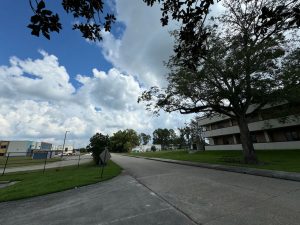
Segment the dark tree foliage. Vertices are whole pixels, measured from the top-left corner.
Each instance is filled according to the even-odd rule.
[[[100,156],[101,152],[105,150],[105,148],[107,148],[109,144],[109,137],[108,135],[104,135],[100,133],[96,133],[95,135],[90,138],[90,143],[86,148],[86,149],[88,152],[92,152],[92,155],[95,163],[98,164],[100,163]]]
[[[299,103],[300,89],[300,48],[298,48],[294,51],[284,59],[282,63],[284,69],[280,75],[279,81],[280,79],[280,81],[279,85],[285,87],[280,93],[279,95],[283,100],[287,100],[291,103]]]
[[[171,144],[175,144],[176,142],[177,137],[175,131],[172,129],[166,129],[157,128],[153,133],[153,144],[160,144],[162,147],[162,149],[167,149]]]
[[[162,4],[162,16],[161,21],[163,26],[167,25],[170,19],[182,22],[180,33],[180,44],[175,48],[175,52],[180,55],[182,51],[188,49],[189,57],[186,61],[192,68],[194,60],[195,62],[199,54],[204,54],[205,50],[202,45],[210,34],[203,25],[207,17],[208,12],[213,4],[220,2],[220,0],[142,0],[150,6],[156,3]],[[67,13],[71,14],[76,18],[84,21],[73,25],[73,29],[80,30],[84,38],[87,38],[94,41],[102,39],[100,32],[102,27],[108,32],[115,19],[114,14],[108,13],[104,16],[104,0],[61,0],[63,8]],[[300,13],[298,0],[278,0],[271,4],[260,8],[261,12],[259,16],[260,20],[257,29],[257,33],[263,33],[267,30],[277,26],[283,26],[287,29],[294,26],[300,26]],[[59,16],[46,8],[45,0],[29,0],[29,2],[34,14],[28,27],[32,30],[32,34],[38,36],[42,33],[49,40],[51,32],[59,32],[62,28],[59,20]],[[259,4],[260,0],[248,0]]]
[[[197,151],[198,150],[205,150],[205,142],[202,136],[202,126],[201,128],[198,124],[198,117],[196,117],[190,121],[185,127],[181,128],[179,128],[180,134],[181,139],[182,139],[188,148],[190,148],[194,149],[194,145]]]
[[[107,13],[106,16],[103,15],[104,11],[104,4],[102,0],[61,0],[62,6],[66,13],[74,15],[72,16],[81,22],[73,24],[73,29],[81,32],[83,37],[93,41],[102,40],[101,31],[102,27],[106,31],[110,31],[112,23],[116,22],[113,14]],[[30,24],[28,26],[29,29],[31,29],[31,34],[37,36],[41,34],[48,39],[50,39],[50,33],[55,32],[59,33],[62,28],[59,18],[59,14],[54,14],[51,10],[47,9],[46,6],[45,0],[29,0],[30,6],[34,14],[31,18]]]
[[[167,25],[170,19],[182,22],[182,24],[179,31],[178,42],[174,49],[179,58],[183,53],[185,56],[185,64],[195,69],[200,55],[206,54],[205,42],[210,35],[210,31],[206,29],[204,25],[207,19],[207,16],[212,5],[220,2],[220,0],[142,0],[151,6],[156,2],[162,4],[162,15],[161,22],[163,26]],[[248,0],[249,3],[256,4],[260,11],[259,15],[259,20],[256,29],[257,33],[265,34],[268,30],[280,27],[283,29],[289,29],[293,27],[300,27],[300,4],[299,0],[277,0],[270,4],[263,4],[264,0]],[[238,4],[240,0],[235,0]]]
[[[151,139],[151,136],[147,134],[143,133],[142,132],[139,136],[140,139],[140,143],[144,144],[142,145],[147,145]]]
[[[132,129],[128,129],[124,130],[120,130],[112,135],[110,139],[110,150],[113,152],[130,152],[134,146],[135,147],[138,146],[140,143],[139,137],[136,131]]]

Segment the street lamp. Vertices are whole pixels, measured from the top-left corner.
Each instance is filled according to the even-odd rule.
[[[69,132],[71,131],[66,131],[65,133],[63,145],[61,158],[62,157],[63,157],[64,148],[65,146],[66,136],[68,132]]]

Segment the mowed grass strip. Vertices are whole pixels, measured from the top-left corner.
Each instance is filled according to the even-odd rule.
[[[45,160],[46,159],[33,159],[30,157],[24,157],[18,156],[12,157],[12,156],[8,158],[8,160],[6,157],[0,156],[0,168],[2,168],[5,166],[6,160],[7,160],[7,164],[6,166],[7,168],[16,167],[30,166],[33,165],[44,164]],[[59,161],[62,159],[59,157],[54,157],[56,158],[51,158],[47,159],[47,163]]]
[[[258,165],[248,165],[242,163],[242,151],[231,150],[229,151],[208,151],[192,153],[188,153],[187,151],[160,151],[156,152],[134,153],[130,153],[130,155],[137,156],[160,158],[189,161],[205,163],[218,164],[228,165],[235,166],[257,168],[262,169],[283,171],[290,172],[300,172],[300,150],[257,150],[256,152],[260,162]]]
[[[44,174],[40,171],[26,172],[10,173],[0,177],[0,181],[20,181],[12,186],[5,187],[0,189],[0,202],[21,199],[65,190],[86,185],[91,184],[110,179],[120,174],[122,169],[118,165],[111,161],[109,161],[108,165],[104,168],[103,179],[100,178],[101,172],[101,168],[91,163],[80,165],[78,169],[77,166],[71,166],[60,168],[46,170]]]

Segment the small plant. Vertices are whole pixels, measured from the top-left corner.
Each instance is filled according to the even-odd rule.
[[[152,145],[154,146],[151,146],[151,151],[155,152],[156,150],[156,146]]]

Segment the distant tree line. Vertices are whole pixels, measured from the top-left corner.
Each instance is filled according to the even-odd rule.
[[[126,129],[124,130],[120,130],[115,133],[111,136],[101,133],[97,133],[91,137],[89,145],[84,148],[80,149],[81,152],[92,152],[93,157],[96,163],[99,164],[99,154],[107,148],[110,152],[123,153],[131,152],[134,147],[141,145],[145,145],[149,144],[151,139],[151,135],[144,133],[138,134],[135,130],[131,129]],[[153,144],[161,145],[162,150],[192,148],[193,144],[197,146],[197,150],[203,149],[204,143],[203,139],[201,137],[201,129],[197,125],[196,119],[187,124],[183,128],[178,128],[178,135],[173,129],[159,128],[153,131]],[[152,152],[156,150],[156,148],[151,148]]]
[[[120,130],[115,133],[111,136],[100,133],[96,133],[95,135],[90,138],[90,143],[86,148],[88,152],[92,152],[93,160],[94,158],[95,163],[99,164],[100,159],[99,157],[100,153],[106,149],[107,149],[112,152],[122,153],[123,152],[130,152],[133,148],[141,144],[141,138],[144,143],[148,141],[148,136],[142,133],[143,134],[138,135],[138,134],[135,130],[131,129],[127,129],[125,130]]]

